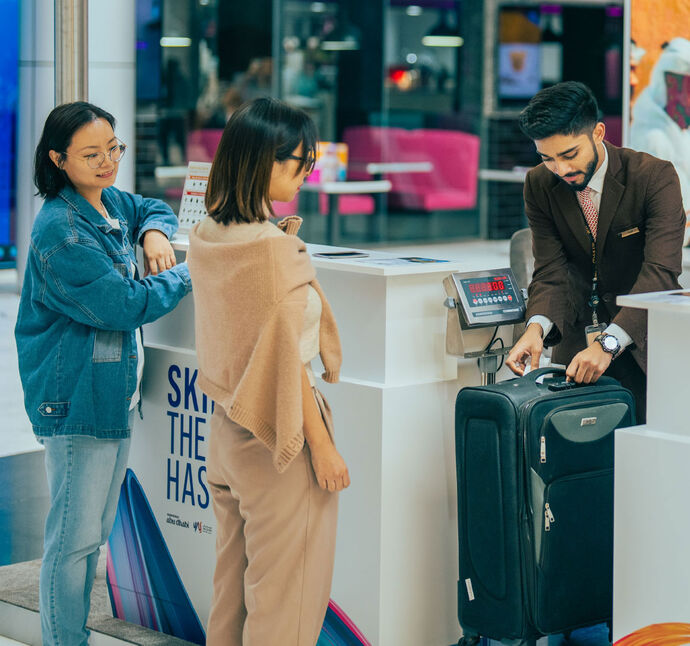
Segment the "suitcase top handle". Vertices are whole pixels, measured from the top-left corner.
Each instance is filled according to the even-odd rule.
[[[560,375],[565,376],[566,369],[552,366],[548,366],[532,370],[526,374],[523,378],[526,379],[530,379],[536,382],[539,379],[551,374],[556,375]]]
[[[536,382],[549,375],[561,376],[565,377],[565,368],[559,368],[551,366],[530,371],[524,378]],[[584,385],[564,380],[560,381],[556,381],[548,384],[548,389],[555,392],[569,390]]]

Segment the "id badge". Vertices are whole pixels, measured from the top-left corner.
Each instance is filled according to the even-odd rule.
[[[603,323],[596,325],[590,325],[585,328],[586,346],[588,347],[594,343],[595,338],[600,334],[606,329],[607,325]]]

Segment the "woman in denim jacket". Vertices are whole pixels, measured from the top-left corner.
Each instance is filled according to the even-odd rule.
[[[138,402],[143,360],[140,326],[169,312],[192,288],[186,263],[177,264],[168,239],[178,226],[170,207],[159,201],[124,192],[113,187],[125,146],[114,136],[114,118],[107,112],[83,101],[57,106],[48,116],[35,155],[35,183],[45,202],[34,222],[15,332],[26,409],[37,438],[43,443],[51,503],[45,527],[44,552],[40,578],[40,609],[44,645],[80,646],[88,643],[86,620],[99,551],[111,531],[127,462],[133,414]],[[136,268],[135,242],[143,246],[146,276],[141,279]]]

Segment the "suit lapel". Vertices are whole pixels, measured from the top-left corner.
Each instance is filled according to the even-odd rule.
[[[624,185],[620,183],[616,177],[621,169],[621,163],[617,148],[610,146],[606,144],[608,153],[608,166],[603,186],[597,226],[597,232],[596,249],[599,256],[603,253],[606,238],[613,220],[616,214],[618,205],[625,189]]]
[[[589,257],[591,257],[591,242],[585,224],[585,220],[574,192],[563,182],[559,180],[554,186],[552,190],[554,201],[558,208],[562,218],[570,229],[574,237]]]

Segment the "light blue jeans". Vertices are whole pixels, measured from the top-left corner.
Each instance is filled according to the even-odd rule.
[[[107,539],[114,523],[121,485],[127,467],[130,439],[108,440],[76,435],[41,438],[45,448],[45,461],[51,504],[45,525],[44,552],[40,575],[40,611],[44,646],[84,646],[88,644],[89,632],[86,628],[91,593],[101,546]]]

